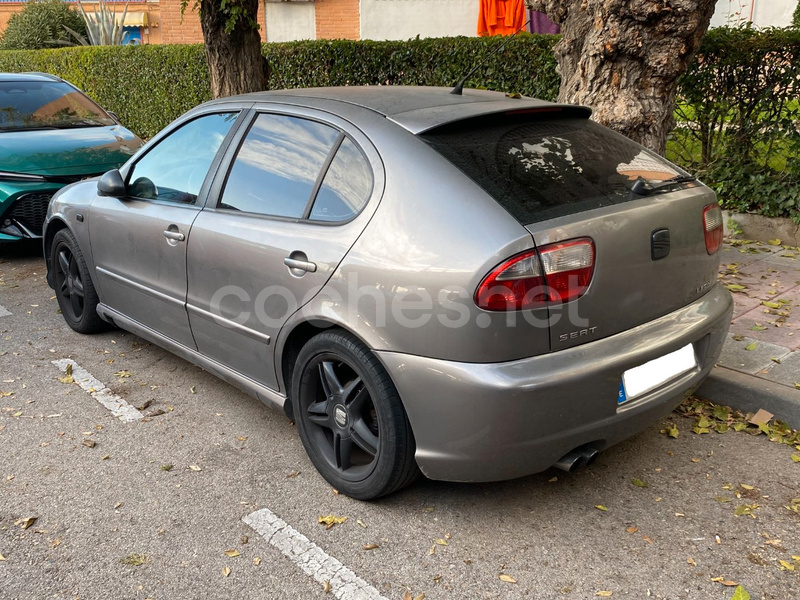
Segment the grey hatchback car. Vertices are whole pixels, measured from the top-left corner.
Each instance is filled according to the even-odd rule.
[[[716,283],[723,221],[714,193],[682,170],[633,142],[589,120],[590,109],[483,91],[412,87],[352,87],[267,92],[212,101],[188,112],[153,139],[120,169],[62,189],[50,203],[44,235],[49,279],[69,327],[88,334],[112,325],[126,329],[206,369],[293,418],[312,463],[333,487],[357,499],[373,499],[404,487],[420,473],[438,480],[489,481],[520,477],[556,466],[567,470],[593,461],[598,452],[641,430],[668,413],[698,386],[717,360],[733,309],[729,293]]]

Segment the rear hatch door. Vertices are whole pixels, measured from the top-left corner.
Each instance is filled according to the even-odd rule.
[[[532,233],[537,248],[575,238],[592,238],[595,246],[595,268],[591,284],[582,297],[566,303],[549,305],[551,351],[587,343],[632,328],[681,308],[708,292],[716,281],[719,257],[706,252],[703,207],[717,202],[713,192],[672,164],[630,140],[573,113],[514,112],[458,122],[426,133],[421,136],[487,191],[499,203]]]

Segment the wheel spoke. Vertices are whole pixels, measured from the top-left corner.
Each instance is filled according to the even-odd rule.
[[[351,466],[351,458],[353,443],[352,437],[342,437],[339,433],[334,433],[334,451],[337,467],[343,470],[348,470]]]
[[[307,410],[309,421],[321,426],[330,427],[329,420],[330,420],[328,412],[328,401],[322,401],[310,405]]]
[[[69,273],[69,259],[67,250],[63,250],[59,252],[58,258],[58,262],[60,267],[62,271],[65,275]]]
[[[69,293],[67,279],[65,278],[60,287],[60,289],[61,293],[64,298],[68,298],[70,294]]]
[[[364,384],[353,393],[351,392],[346,398],[346,404],[352,413],[356,414],[360,413],[367,399],[369,399],[369,392]],[[358,380],[360,384],[360,378]]]
[[[73,293],[70,297],[71,309],[72,307],[73,316],[78,319],[82,316],[82,306],[81,299],[78,295]]]
[[[343,388],[334,370],[334,363],[331,361],[323,361],[320,366],[320,375],[323,388],[327,397],[334,395],[341,396],[343,392]]]
[[[342,392],[342,400],[345,405],[349,405],[362,387],[362,381],[360,377],[356,376],[353,380],[346,384]]]
[[[84,296],[84,287],[82,281],[78,278],[73,278],[73,293],[82,299]]]
[[[378,436],[372,433],[368,426],[363,419],[357,419],[353,425],[352,440],[363,450],[372,456],[376,455],[378,450],[379,440]]]

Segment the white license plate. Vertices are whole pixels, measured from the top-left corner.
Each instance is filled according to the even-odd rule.
[[[682,348],[624,372],[620,386],[618,398],[618,404],[622,404],[646,393],[675,378],[697,367],[694,346],[690,344]]]

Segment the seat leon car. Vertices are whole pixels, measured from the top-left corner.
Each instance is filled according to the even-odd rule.
[[[41,236],[48,203],[53,194],[66,184],[97,175],[118,167],[132,156],[142,143],[135,135],[119,124],[116,117],[105,111],[71,84],[55,76],[41,73],[0,74],[0,244]]]
[[[557,466],[570,471],[667,414],[699,385],[717,360],[733,312],[730,294],[716,283],[723,222],[714,192],[683,171],[633,142],[589,120],[590,109],[483,91],[412,87],[351,87],[267,92],[216,100],[189,111],[153,139],[120,169],[64,188],[50,202],[44,236],[49,278],[67,324],[79,333],[93,333],[112,323],[168,349],[285,412],[294,421],[312,463],[331,485],[354,498],[371,499],[399,490],[421,473],[432,479],[471,482],[511,479]]]

